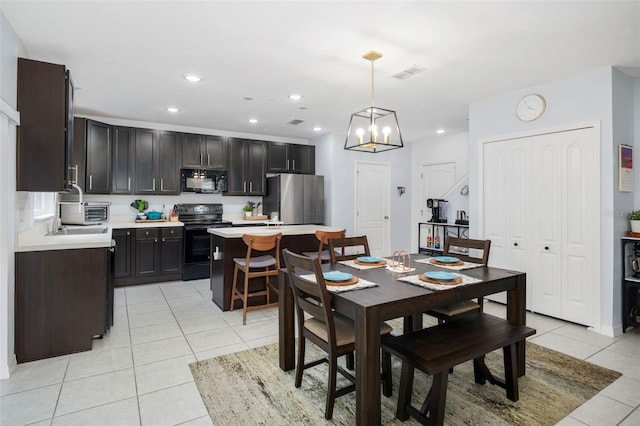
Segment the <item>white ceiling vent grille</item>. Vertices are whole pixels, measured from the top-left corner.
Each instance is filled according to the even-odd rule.
[[[304,120],[296,119],[294,119],[290,121],[285,124],[288,124],[296,126],[304,122]]]
[[[393,75],[392,77],[400,80],[404,80],[408,78],[416,75],[426,70],[428,68],[417,65],[412,65],[412,66],[408,68]]]

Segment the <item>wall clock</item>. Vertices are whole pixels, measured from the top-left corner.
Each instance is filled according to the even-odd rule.
[[[521,98],[516,105],[516,114],[519,119],[526,122],[534,121],[539,118],[544,114],[546,107],[546,101],[543,96],[536,94],[529,94]]]

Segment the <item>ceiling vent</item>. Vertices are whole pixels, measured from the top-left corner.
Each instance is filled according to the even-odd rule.
[[[294,119],[290,121],[285,124],[295,125],[296,126],[304,122],[304,120],[296,119]]]
[[[392,77],[400,80],[404,80],[416,75],[426,70],[428,68],[416,65],[414,65],[404,70],[393,75]]]

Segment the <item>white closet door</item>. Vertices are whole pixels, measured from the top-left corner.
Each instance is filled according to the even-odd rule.
[[[587,325],[593,325],[592,314],[598,280],[597,259],[595,236],[599,231],[597,212],[599,204],[597,181],[599,167],[595,159],[595,140],[592,128],[535,136],[532,140],[531,165],[532,169],[530,210],[533,214],[531,225],[531,265],[527,272],[528,289],[531,293],[531,309],[536,312]]]
[[[529,144],[530,138],[512,140],[484,144],[484,178],[483,182],[484,206],[484,239],[491,239],[491,246],[489,264],[495,267],[523,271],[527,271],[527,254],[528,210],[526,204],[528,190],[527,186],[528,176]],[[492,300],[506,303],[506,296],[502,294],[488,296]]]
[[[531,165],[533,178],[530,183],[530,209],[532,213],[531,230],[531,268],[527,270],[529,287],[531,291],[531,307],[533,311],[556,317],[562,317],[562,290],[560,280],[562,269],[562,245],[561,241],[562,219],[562,196],[564,189],[562,164],[564,150],[562,133],[542,135],[532,138],[532,148]]]
[[[563,319],[587,325],[593,325],[592,313],[594,309],[595,294],[599,281],[599,273],[597,252],[599,228],[598,214],[599,206],[599,167],[595,153],[597,147],[593,127],[574,131],[565,136],[563,162],[564,182],[562,243],[563,247],[562,295]]]

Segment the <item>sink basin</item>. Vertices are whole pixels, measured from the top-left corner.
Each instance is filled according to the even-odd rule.
[[[89,228],[62,228],[53,233],[49,233],[45,235],[51,236],[70,235],[81,235],[102,234],[107,233],[108,229],[107,227],[93,227]]]

